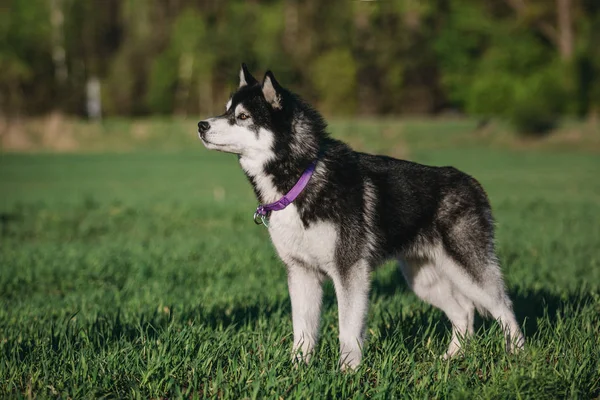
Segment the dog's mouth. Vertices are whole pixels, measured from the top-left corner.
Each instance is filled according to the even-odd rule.
[[[202,132],[198,131],[198,136],[202,142],[206,145],[208,144],[215,145],[214,143],[210,142],[207,138],[206,132]]]
[[[221,149],[222,145],[208,140],[207,137],[207,133],[205,132],[198,132],[198,136],[202,142],[205,147],[210,150],[215,150],[222,151]]]

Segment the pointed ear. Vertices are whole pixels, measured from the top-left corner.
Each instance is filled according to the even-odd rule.
[[[263,95],[267,101],[273,108],[278,109],[282,108],[281,102],[282,88],[276,80],[272,72],[271,71],[267,71],[264,78],[262,86]]]
[[[239,87],[240,88],[247,85],[252,85],[258,83],[258,82],[250,73],[245,63],[242,63],[239,75],[240,80]]]

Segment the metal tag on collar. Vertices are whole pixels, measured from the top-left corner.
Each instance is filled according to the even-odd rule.
[[[269,219],[268,215],[266,215],[260,214],[258,211],[254,213],[253,219],[256,225],[261,225],[261,224],[268,228],[269,226]]]

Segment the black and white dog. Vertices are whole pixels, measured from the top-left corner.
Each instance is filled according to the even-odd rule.
[[[325,123],[320,114],[294,94],[280,86],[271,72],[267,72],[261,85],[242,64],[239,88],[228,101],[225,114],[199,122],[199,137],[207,148],[236,154],[261,204],[255,215],[255,222],[266,225],[277,252],[286,265],[292,306],[295,359],[308,361],[317,342],[322,298],[322,284],[325,279],[333,279],[339,308],[340,363],[342,368],[359,366],[362,355],[371,271],[385,260],[397,259],[408,283],[417,296],[444,311],[453,326],[452,339],[444,357],[455,356],[460,350],[462,340],[472,334],[475,309],[492,316],[501,323],[505,331],[507,351],[522,348],[524,341],[506,292],[494,247],[494,222],[486,194],[476,179],[451,167],[432,167],[387,157],[355,152],[349,146],[328,136]]]

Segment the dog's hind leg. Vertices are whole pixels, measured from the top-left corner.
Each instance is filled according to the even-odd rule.
[[[504,292],[499,296],[495,298],[491,298],[491,304],[485,308],[500,323],[503,328],[506,344],[506,350],[510,353],[520,350],[524,347],[524,337],[519,326],[514,313],[511,302],[507,294]]]
[[[445,274],[457,289],[466,298],[473,302],[479,311],[484,314],[488,313],[500,323],[504,331],[506,343],[506,350],[511,353],[524,347],[524,338],[517,322],[512,308],[512,304],[506,292],[501,273],[498,264],[492,260],[480,272],[477,279],[470,275],[465,268],[448,256],[444,254],[441,258],[442,269],[442,273]]]
[[[444,359],[457,355],[461,348],[461,342],[473,334],[474,306],[473,302],[464,296],[457,290],[449,279],[439,271],[438,267],[434,262],[423,259],[413,259],[408,261],[400,259],[400,268],[409,286],[419,298],[443,311],[452,323],[452,337],[448,349],[444,355]]]
[[[459,317],[456,322],[453,322],[452,337],[448,350],[444,355],[444,359],[450,358],[456,355],[461,349],[461,341],[467,340],[474,332],[474,325],[475,307],[473,302],[467,298],[448,280],[446,280],[447,284],[450,288],[451,297],[462,309],[462,313],[459,313]],[[462,322],[462,327],[460,324]]]

